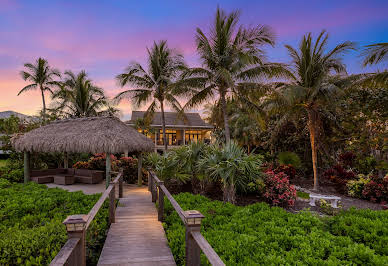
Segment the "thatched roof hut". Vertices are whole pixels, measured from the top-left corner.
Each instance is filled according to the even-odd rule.
[[[96,153],[114,153],[133,152],[154,151],[154,143],[148,138],[131,127],[114,117],[88,117],[86,118],[80,118],[54,121],[49,124],[33,130],[22,135],[15,136],[12,140],[12,145],[17,151],[32,152],[72,152],[79,153],[83,152]]]

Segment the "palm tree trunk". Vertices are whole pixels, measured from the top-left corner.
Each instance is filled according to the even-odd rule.
[[[224,202],[228,202],[233,204],[237,201],[236,200],[235,194],[236,196],[235,188],[234,184],[226,184],[224,185],[223,194],[223,200]]]
[[[46,107],[45,100],[44,91],[41,85],[40,88],[42,97],[43,107],[43,123],[47,122],[46,121]]]
[[[224,121],[225,135],[226,143],[230,142],[230,132],[228,118],[226,102],[226,98],[225,91],[222,89],[220,92],[220,99],[221,107],[223,115]]]
[[[313,175],[314,173],[314,185],[313,189],[318,191],[318,186],[319,186],[318,182],[317,161],[317,157],[316,136],[317,132],[316,127],[317,119],[317,113],[313,110],[308,110],[308,125],[310,137],[310,141],[312,153]]]
[[[163,100],[160,101],[161,107],[162,123],[163,140],[164,146],[164,151],[166,154],[167,150],[167,144],[165,125],[165,116],[164,109]]]

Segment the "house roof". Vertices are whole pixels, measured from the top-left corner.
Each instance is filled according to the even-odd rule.
[[[200,128],[211,129],[214,127],[207,123],[202,119],[198,113],[185,113],[186,119],[181,119],[176,112],[165,112],[165,117],[166,127],[172,127],[195,128]],[[134,125],[137,119],[143,118],[146,112],[144,111],[133,111],[132,114],[131,120],[126,122],[127,124]],[[158,127],[162,127],[162,119],[161,112],[155,112],[151,126]]]
[[[53,152],[82,152],[99,153],[106,152],[113,153],[130,152],[153,151],[154,147],[154,143],[147,137],[118,119],[114,117],[89,117],[73,119],[61,120],[52,122],[47,125],[32,130],[24,134],[13,137],[11,141],[14,148],[18,151]]]

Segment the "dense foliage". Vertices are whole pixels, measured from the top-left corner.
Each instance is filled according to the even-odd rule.
[[[100,196],[100,194],[90,195],[86,195],[81,192],[68,192],[64,190],[56,188],[47,188],[46,186],[33,183],[23,184],[12,184],[5,179],[0,178],[0,265],[46,265],[52,260],[67,240],[67,236],[65,228],[62,222],[68,215],[79,214],[87,214]],[[108,210],[106,205],[100,210],[95,219],[89,227],[87,235],[87,261],[88,265],[94,265],[96,264],[104,242],[108,225]]]
[[[388,250],[386,244],[388,240],[388,229],[385,225],[388,221],[388,213],[384,211],[358,210],[345,211],[336,216],[322,219],[307,212],[293,214],[277,207],[270,207],[264,203],[259,203],[243,207],[217,201],[212,201],[202,196],[185,193],[174,196],[184,210],[196,209],[205,215],[201,232],[227,265],[294,265],[298,264],[305,265],[386,265],[388,261]],[[182,222],[167,200],[165,205],[167,216],[164,224],[169,244],[178,265],[184,265],[185,239],[185,230]],[[201,255],[201,264],[209,264],[204,255]]]

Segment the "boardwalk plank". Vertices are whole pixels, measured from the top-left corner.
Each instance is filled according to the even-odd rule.
[[[124,187],[124,198],[120,199],[116,212],[116,221],[110,228],[101,254],[97,265],[146,265],[144,266],[160,265],[165,266],[176,265],[173,258],[170,248],[168,246],[166,237],[162,225],[157,219],[157,211],[154,204],[151,201],[151,196],[146,187],[138,187],[129,185]]]

